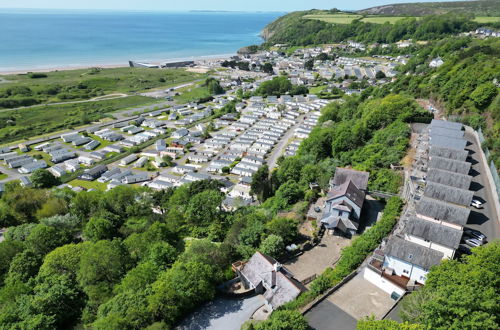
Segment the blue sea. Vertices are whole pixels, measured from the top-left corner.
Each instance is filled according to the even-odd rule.
[[[241,47],[262,42],[259,34],[265,26],[284,13],[191,12],[137,12],[14,10],[0,9],[0,72],[10,71],[100,65],[127,65],[129,60],[155,62],[233,54]]]

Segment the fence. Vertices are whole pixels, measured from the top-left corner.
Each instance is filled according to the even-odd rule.
[[[489,160],[489,168],[492,175],[496,190],[498,195],[500,195],[500,175],[499,177],[498,171],[493,161],[490,160],[490,154],[491,156],[489,149],[486,147],[481,147],[484,151],[487,161]],[[480,142],[482,146],[486,139],[485,138],[481,129],[480,127],[478,131],[477,131]],[[500,202],[500,198],[499,196],[499,200]]]

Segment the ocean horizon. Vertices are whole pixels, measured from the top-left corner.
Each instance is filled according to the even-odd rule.
[[[128,66],[128,60],[158,63],[176,60],[184,60],[234,55],[240,47],[261,43],[260,33],[265,26],[284,13],[273,12],[219,12],[197,11],[183,12],[153,11],[64,10],[11,9],[0,9],[0,72],[8,72],[28,70],[32,71],[41,70],[105,65]]]

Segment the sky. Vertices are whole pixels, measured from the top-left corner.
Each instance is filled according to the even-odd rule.
[[[54,9],[103,9],[126,10],[162,10],[175,11],[198,10],[216,10],[239,11],[277,11],[284,12],[316,8],[317,9],[327,9],[336,8],[346,10],[362,9],[375,6],[394,3],[425,1],[426,0],[353,0],[349,1],[343,0],[185,0],[181,1],[167,0],[0,0],[0,8],[31,8]]]

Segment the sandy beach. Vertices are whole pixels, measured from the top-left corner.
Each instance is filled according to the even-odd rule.
[[[114,64],[78,65],[71,65],[35,68],[26,69],[22,69],[4,70],[0,69],[0,75],[9,75],[24,74],[34,72],[47,72],[68,70],[72,70],[85,69],[94,67],[103,68],[118,68],[129,67],[128,63],[122,63],[118,64]],[[170,59],[159,61],[135,61],[138,62],[143,62],[158,65],[171,62],[186,61],[194,61],[198,65],[207,65],[213,62],[228,59],[237,54],[235,53],[233,54],[209,55],[204,56],[190,57]]]

